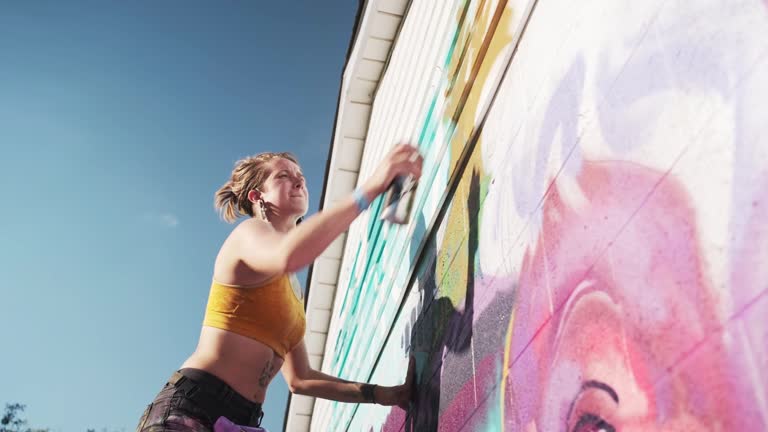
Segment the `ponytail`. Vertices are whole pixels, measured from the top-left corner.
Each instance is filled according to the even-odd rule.
[[[238,210],[238,195],[232,190],[233,182],[230,180],[225,183],[221,188],[219,188],[215,194],[214,207],[218,212],[221,218],[228,223],[232,223],[240,216],[240,212]]]

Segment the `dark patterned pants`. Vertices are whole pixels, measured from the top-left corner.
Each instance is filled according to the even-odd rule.
[[[193,432],[212,432],[215,421],[221,416],[225,416],[237,424],[244,425],[259,426],[263,415],[260,404],[249,401],[216,376],[201,370],[187,368],[174,373],[153,401],[145,410],[138,424],[136,432],[162,432],[166,431]]]

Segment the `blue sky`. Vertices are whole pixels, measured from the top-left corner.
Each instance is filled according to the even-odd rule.
[[[25,416],[33,427],[49,427],[52,431],[83,432],[88,428],[133,431],[141,413],[166,380],[195,348],[207,298],[214,256],[232,226],[220,221],[212,207],[214,191],[226,181],[235,161],[244,156],[270,150],[295,152],[302,164],[310,190],[310,214],[318,208],[341,74],[357,8],[357,0],[272,2],[260,1],[68,1],[30,2],[19,0],[3,3],[0,20],[0,188],[3,204],[0,214],[0,329],[0,404],[19,402],[27,405]],[[274,432],[282,429],[287,389],[280,376],[267,394],[265,426]]]

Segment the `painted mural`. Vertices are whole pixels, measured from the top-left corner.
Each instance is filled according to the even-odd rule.
[[[388,431],[768,431],[768,126],[764,120],[768,109],[768,5],[762,1],[635,2],[499,1],[446,2],[451,21],[439,66],[443,73],[419,128],[418,142],[427,158],[412,223],[403,227],[382,224],[376,216],[378,201],[346,244],[350,261],[334,312],[335,335],[327,371],[351,379],[387,384],[401,383],[410,356],[416,359],[418,387],[411,410],[317,401],[313,418],[313,430]],[[418,8],[416,0],[410,8],[428,16],[439,8]]]

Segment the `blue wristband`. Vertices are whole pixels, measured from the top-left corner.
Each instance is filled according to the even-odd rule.
[[[360,212],[365,211],[369,207],[370,203],[366,198],[361,188],[359,187],[353,191],[353,198]]]

